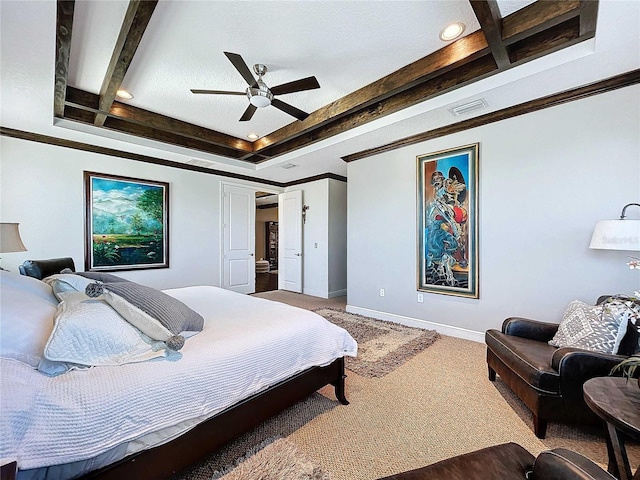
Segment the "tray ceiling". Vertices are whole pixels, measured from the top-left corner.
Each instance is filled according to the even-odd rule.
[[[448,110],[469,100],[487,99],[483,113],[560,90],[564,82],[561,78],[553,89],[543,82],[527,92],[517,85],[541,73],[593,53],[593,40],[599,18],[599,2],[478,0],[432,1],[325,1],[303,2],[275,1],[159,1],[60,1],[56,3],[55,87],[53,91],[54,125],[75,131],[83,139],[113,139],[112,145],[130,145],[129,150],[154,154],[167,160],[279,181],[324,173],[343,175],[346,171],[342,157],[458,120]],[[258,109],[250,122],[238,122],[249,102],[245,96],[193,95],[191,88],[242,91],[248,86],[223,52],[240,54],[249,66],[261,62],[269,68],[263,80],[271,86],[314,75],[321,88],[277,97],[311,114],[301,122],[272,106]],[[443,26],[457,20],[467,25],[463,37],[447,44],[437,37]],[[129,100],[115,99],[115,89],[124,88],[135,96]],[[13,9],[9,5],[23,2],[2,2],[3,15]],[[260,138],[252,142],[246,136],[255,132]],[[278,168],[293,164],[301,168]]]

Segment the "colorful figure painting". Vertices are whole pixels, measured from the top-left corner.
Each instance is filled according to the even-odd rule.
[[[86,217],[85,226],[86,245],[85,250],[85,268],[90,271],[123,270],[155,268],[165,268],[169,267],[168,244],[168,211],[169,185],[165,183],[95,173],[85,172]]]
[[[418,263],[418,290],[429,292],[475,298],[479,298],[478,279],[478,235],[477,231],[478,159],[479,144],[476,144],[417,157],[418,171],[418,240],[419,244]]]

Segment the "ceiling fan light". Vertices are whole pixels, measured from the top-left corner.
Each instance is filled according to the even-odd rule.
[[[249,88],[247,91],[247,95],[251,104],[259,108],[266,107],[270,105],[273,98],[271,92],[256,88]]]

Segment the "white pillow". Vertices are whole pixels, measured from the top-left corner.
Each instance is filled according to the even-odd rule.
[[[0,270],[0,357],[18,360],[29,365],[34,368],[38,367],[43,355],[44,346],[53,328],[55,314],[58,301],[53,294],[51,287],[34,278]]]
[[[627,318],[619,313],[616,309],[603,307],[603,305],[590,305],[575,299],[569,305],[565,311],[557,332],[548,343],[553,346],[560,347],[574,347],[611,354],[617,352],[620,344],[627,331]]]
[[[155,342],[131,325],[103,300],[89,298],[82,292],[61,293],[63,299],[59,304],[55,319],[55,326],[44,348],[44,357],[49,361],[69,363],[91,366],[121,365],[128,363],[139,362],[166,355],[163,342]],[[39,369],[42,373],[62,373],[58,371],[52,372],[51,362],[43,362]]]
[[[44,300],[48,301],[57,306],[58,301],[55,297],[50,286],[35,278],[10,272],[5,270],[0,270],[0,284],[10,286],[32,295],[37,296]]]
[[[85,292],[85,288],[90,284],[96,281],[74,274],[55,274],[43,279],[42,281],[49,285],[52,289],[55,296],[60,300],[62,300],[61,295],[62,293],[79,291],[80,292]]]

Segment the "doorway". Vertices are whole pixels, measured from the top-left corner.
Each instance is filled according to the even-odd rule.
[[[256,255],[255,289],[256,293],[264,292],[278,289],[278,243],[279,239],[278,220],[278,195],[271,193],[258,191],[256,194],[256,225],[255,229],[256,237],[255,241]]]
[[[230,184],[222,184],[222,226],[223,234],[221,284],[223,288],[242,293],[253,293],[255,288],[255,236],[254,232],[255,220],[255,190],[242,186]]]

